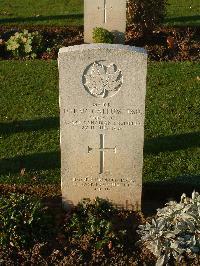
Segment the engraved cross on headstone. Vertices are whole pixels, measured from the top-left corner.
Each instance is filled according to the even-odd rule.
[[[112,148],[108,148],[104,147],[104,139],[105,135],[101,134],[100,135],[100,147],[98,148],[92,148],[88,146],[88,153],[89,153],[93,150],[99,150],[100,152],[100,169],[99,174],[102,174],[104,171],[104,152],[110,150],[114,151],[115,154],[116,152],[116,147]]]
[[[104,1],[103,6],[103,23],[105,24],[107,21],[107,0],[102,0]],[[98,5],[98,9],[102,9],[99,7]]]
[[[126,22],[126,0],[84,0],[84,43],[94,43],[93,36],[93,32],[94,28],[98,27],[106,29],[114,34],[114,43],[120,43],[124,44],[125,40]]]

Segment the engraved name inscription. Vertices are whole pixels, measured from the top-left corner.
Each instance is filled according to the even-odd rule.
[[[65,126],[72,126],[77,127],[84,131],[91,130],[100,129],[108,131],[117,130],[123,130],[124,128],[138,126],[142,126],[142,121],[143,114],[139,108],[134,109],[130,108],[126,108],[122,109],[118,108],[113,108],[109,102],[108,103],[98,104],[94,103],[90,108],[75,108],[77,107],[63,109],[65,114],[66,114],[65,119]]]

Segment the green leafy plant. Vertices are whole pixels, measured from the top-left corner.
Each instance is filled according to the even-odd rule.
[[[37,57],[37,53],[41,51],[42,47],[42,37],[37,31],[33,32],[28,32],[28,30],[24,30],[23,32],[17,32],[9,38],[7,42],[6,43],[5,42],[7,51],[10,51],[15,58],[35,58]]]
[[[112,44],[114,40],[114,38],[113,34],[109,31],[105,29],[100,27],[97,27],[93,29],[93,31],[92,36],[95,43],[108,43]]]
[[[97,198],[92,203],[89,199],[85,199],[81,202],[78,205],[70,220],[69,224],[66,224],[66,228],[67,232],[71,234],[77,238],[81,238],[82,237],[87,236],[91,245],[96,247],[97,249],[106,248],[104,247],[110,248],[113,246],[119,247],[123,242],[124,235],[126,231],[124,230],[117,230],[114,221],[113,217],[119,212],[113,207],[111,203],[110,203],[105,200]]]
[[[139,242],[152,252],[157,258],[157,265],[166,265],[172,258],[177,262],[181,262],[185,255],[188,259],[195,259],[200,253],[200,194],[196,192],[192,192],[192,198],[187,198],[185,194],[182,195],[180,203],[172,201],[166,204],[166,208],[158,209],[156,217],[149,223],[148,222],[144,225],[140,225],[138,232],[141,236],[141,240]]]
[[[52,230],[52,221],[51,216],[47,213],[47,209],[43,207],[40,201],[32,197],[29,197],[25,195],[11,194],[10,193],[9,197],[4,197],[4,196],[0,198],[0,245],[4,247],[12,246],[19,249],[23,247],[29,247],[35,243],[39,240],[43,241],[46,237]]]
[[[144,35],[152,32],[156,26],[160,24],[163,20],[165,16],[166,12],[167,0],[128,0],[127,7],[127,16],[128,24],[134,27],[135,31],[138,32],[142,33]]]

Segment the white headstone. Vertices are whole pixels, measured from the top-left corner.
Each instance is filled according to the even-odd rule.
[[[93,43],[92,32],[95,27],[101,27],[106,29],[110,31],[114,34],[115,38],[114,43],[125,43],[126,20],[126,0],[84,0],[84,43]]]
[[[147,55],[144,49],[120,45],[96,44],[69,47],[60,49],[59,53],[60,109],[61,135],[61,156],[62,190],[63,201],[66,208],[77,204],[81,199],[86,198],[94,199],[96,197],[104,198],[109,200],[119,207],[130,209],[140,209],[141,201],[143,155],[144,127],[146,82],[147,60]]]

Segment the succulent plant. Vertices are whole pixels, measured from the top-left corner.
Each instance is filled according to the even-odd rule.
[[[151,251],[157,258],[157,265],[164,265],[168,263],[170,259],[174,259],[176,261],[180,263],[184,256],[192,259],[196,257],[200,254],[200,194],[196,192],[192,192],[192,198],[187,198],[184,193],[181,197],[181,201],[178,203],[174,201],[167,203],[165,207],[157,210],[157,214],[155,218],[149,224],[148,222],[144,225],[140,225],[139,228],[138,233],[141,237],[139,243],[143,245]]]

